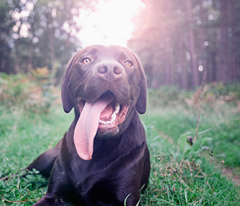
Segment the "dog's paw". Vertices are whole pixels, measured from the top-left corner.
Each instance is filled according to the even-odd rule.
[[[37,202],[32,206],[64,206],[66,205],[64,201],[56,196],[49,196],[51,197],[44,195],[46,196],[44,196]]]

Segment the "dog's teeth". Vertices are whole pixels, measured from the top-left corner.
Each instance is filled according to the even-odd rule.
[[[112,120],[108,121],[99,120],[99,123],[106,125],[111,124],[113,124],[116,119],[116,115],[114,112],[112,116],[111,115],[111,119]]]
[[[114,112],[115,114],[119,113],[120,109],[120,104],[117,102],[115,102],[115,111]]]
[[[120,105],[116,100],[115,103],[115,109],[111,117],[111,120],[109,121],[98,120],[100,121],[98,122],[104,125],[106,125],[113,124],[116,119],[117,115],[115,114],[118,114],[120,110]]]
[[[116,114],[114,112],[111,118],[111,122],[113,123],[116,119]]]

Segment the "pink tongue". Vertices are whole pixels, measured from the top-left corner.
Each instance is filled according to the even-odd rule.
[[[100,116],[102,111],[106,108],[109,103],[113,101],[114,97],[113,95],[103,95],[93,103],[90,103],[86,102],[79,119],[76,125],[74,133],[74,142],[76,149],[77,152],[80,157],[85,160],[88,160],[92,159],[94,138],[97,132]]]

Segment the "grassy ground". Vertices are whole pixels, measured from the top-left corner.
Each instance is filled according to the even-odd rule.
[[[48,149],[53,147],[61,138],[70,125],[72,118],[71,114],[68,115],[63,112],[59,105],[57,108],[50,111],[50,113],[46,114],[29,113],[23,110],[10,111],[1,106],[0,109],[0,176],[7,173],[15,173],[26,167],[30,163],[40,154]],[[16,177],[4,182],[5,181],[0,181],[0,195],[1,201],[0,205],[31,205],[46,192],[47,181],[38,175],[30,176],[30,175],[26,178],[20,179]]]
[[[172,104],[176,99],[171,99],[171,104],[159,102],[161,98],[149,95],[151,100],[147,114],[142,116],[142,120],[144,124],[151,155],[151,165],[152,169],[148,188],[142,196],[142,206],[170,205],[239,205],[240,199],[240,192],[238,187],[221,175],[221,171],[222,167],[228,167],[233,169],[234,174],[238,174],[238,170],[240,157],[239,140],[240,133],[239,128],[239,113],[235,111],[236,105],[233,107],[225,104],[218,106],[215,103],[215,110],[210,106],[203,106],[197,142],[191,147],[185,140],[190,136],[194,136],[198,118],[197,111],[197,107],[190,107],[183,104]],[[62,110],[61,105],[56,105],[50,109],[48,113],[42,113],[26,112],[26,108],[20,109],[17,107],[9,107],[0,104],[0,176],[6,173],[12,174],[17,172],[28,165],[33,159],[46,150],[54,146],[62,137],[64,133],[68,128],[73,118],[73,114],[65,114]],[[0,205],[31,205],[46,192],[47,180],[43,179],[40,175],[30,175],[25,178],[19,179],[17,176],[6,181],[0,181]],[[177,95],[173,93],[173,98]]]
[[[214,157],[217,157],[225,162],[225,166],[232,167],[236,168],[236,173],[238,168],[240,165],[240,127],[239,129],[240,122],[240,118],[239,113],[231,114],[227,113],[231,109],[224,107],[221,113],[219,110],[218,113],[202,113],[199,128],[199,133],[198,138],[208,137],[212,139],[209,146],[213,149]],[[180,109],[163,108],[163,110],[154,110],[154,114],[149,117],[151,122],[155,126],[158,131],[170,136],[173,141],[177,141],[180,135],[189,132],[189,136],[194,136],[196,128],[197,122],[197,116],[196,112],[192,111],[184,111]]]
[[[178,137],[194,136],[197,119],[195,115],[185,114],[184,109],[177,109],[161,108],[161,111],[154,109],[142,118],[144,123],[146,124],[146,128],[151,154],[152,172],[150,184],[147,192],[144,197],[145,205],[239,205],[240,198],[239,197],[240,192],[238,187],[234,186],[232,182],[227,180],[221,175],[221,170],[225,165],[223,161],[236,164],[235,160],[239,150],[236,149],[236,153],[226,150],[222,148],[226,155],[225,158],[218,158],[217,154],[220,154],[216,150],[220,149],[220,143],[222,139],[221,128],[216,127],[216,121],[211,124],[209,120],[199,127],[200,133],[197,147],[193,148],[187,146],[181,150],[181,143]],[[219,139],[214,139],[214,134],[219,134]],[[213,154],[208,150],[213,148]],[[232,157],[226,158],[230,153]],[[215,126],[213,131],[209,129]],[[228,122],[221,125],[228,125]],[[231,134],[231,129],[227,131]],[[208,149],[206,151],[200,148]],[[187,149],[192,149],[192,151]]]

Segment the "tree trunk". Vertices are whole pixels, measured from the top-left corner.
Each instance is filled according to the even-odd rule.
[[[183,89],[187,90],[189,89],[188,78],[187,69],[186,58],[185,53],[183,47],[183,41],[179,41],[179,52],[178,54],[179,56],[180,67],[181,71],[180,69],[181,74],[180,72],[181,78],[181,85]]]
[[[239,47],[239,33],[237,36],[236,32],[237,28],[239,29],[238,24],[239,26],[239,21],[236,21],[238,16],[239,16],[240,9],[238,6],[237,8],[238,0],[231,0],[233,1],[229,2],[229,8],[228,12],[229,14],[229,18],[230,24],[229,24],[231,29],[230,33],[229,52],[229,62],[231,66],[230,78],[230,80],[237,81],[238,79],[237,68],[239,68],[240,67],[237,63],[239,56],[239,51],[238,53]]]
[[[18,74],[20,73],[20,67],[19,58],[20,60],[19,51],[19,40],[20,36],[19,38],[15,40],[15,73]]]
[[[54,43],[54,28],[52,28],[50,32],[50,62],[51,68],[50,68],[52,72],[54,69],[55,58]]]
[[[194,32],[192,26],[191,27],[193,18],[192,11],[192,5],[191,0],[187,0],[186,5],[187,3],[187,12],[188,28],[189,46],[190,54],[191,58],[190,63],[191,61],[191,66],[193,78],[193,82],[192,82],[194,86],[198,86],[199,84],[198,71],[197,56],[195,48]]]
[[[217,60],[218,58],[217,65],[217,80],[226,83],[228,80],[229,65],[228,64],[228,40],[228,30],[227,32],[228,26],[227,18],[228,16],[228,1],[224,0],[220,0],[220,5],[221,21],[220,29],[219,27],[217,38],[218,42],[218,49],[219,47],[218,53]]]
[[[34,48],[35,47],[31,44],[29,51],[28,60],[27,68],[27,72],[29,75],[31,71],[33,66],[32,67],[33,61]]]

